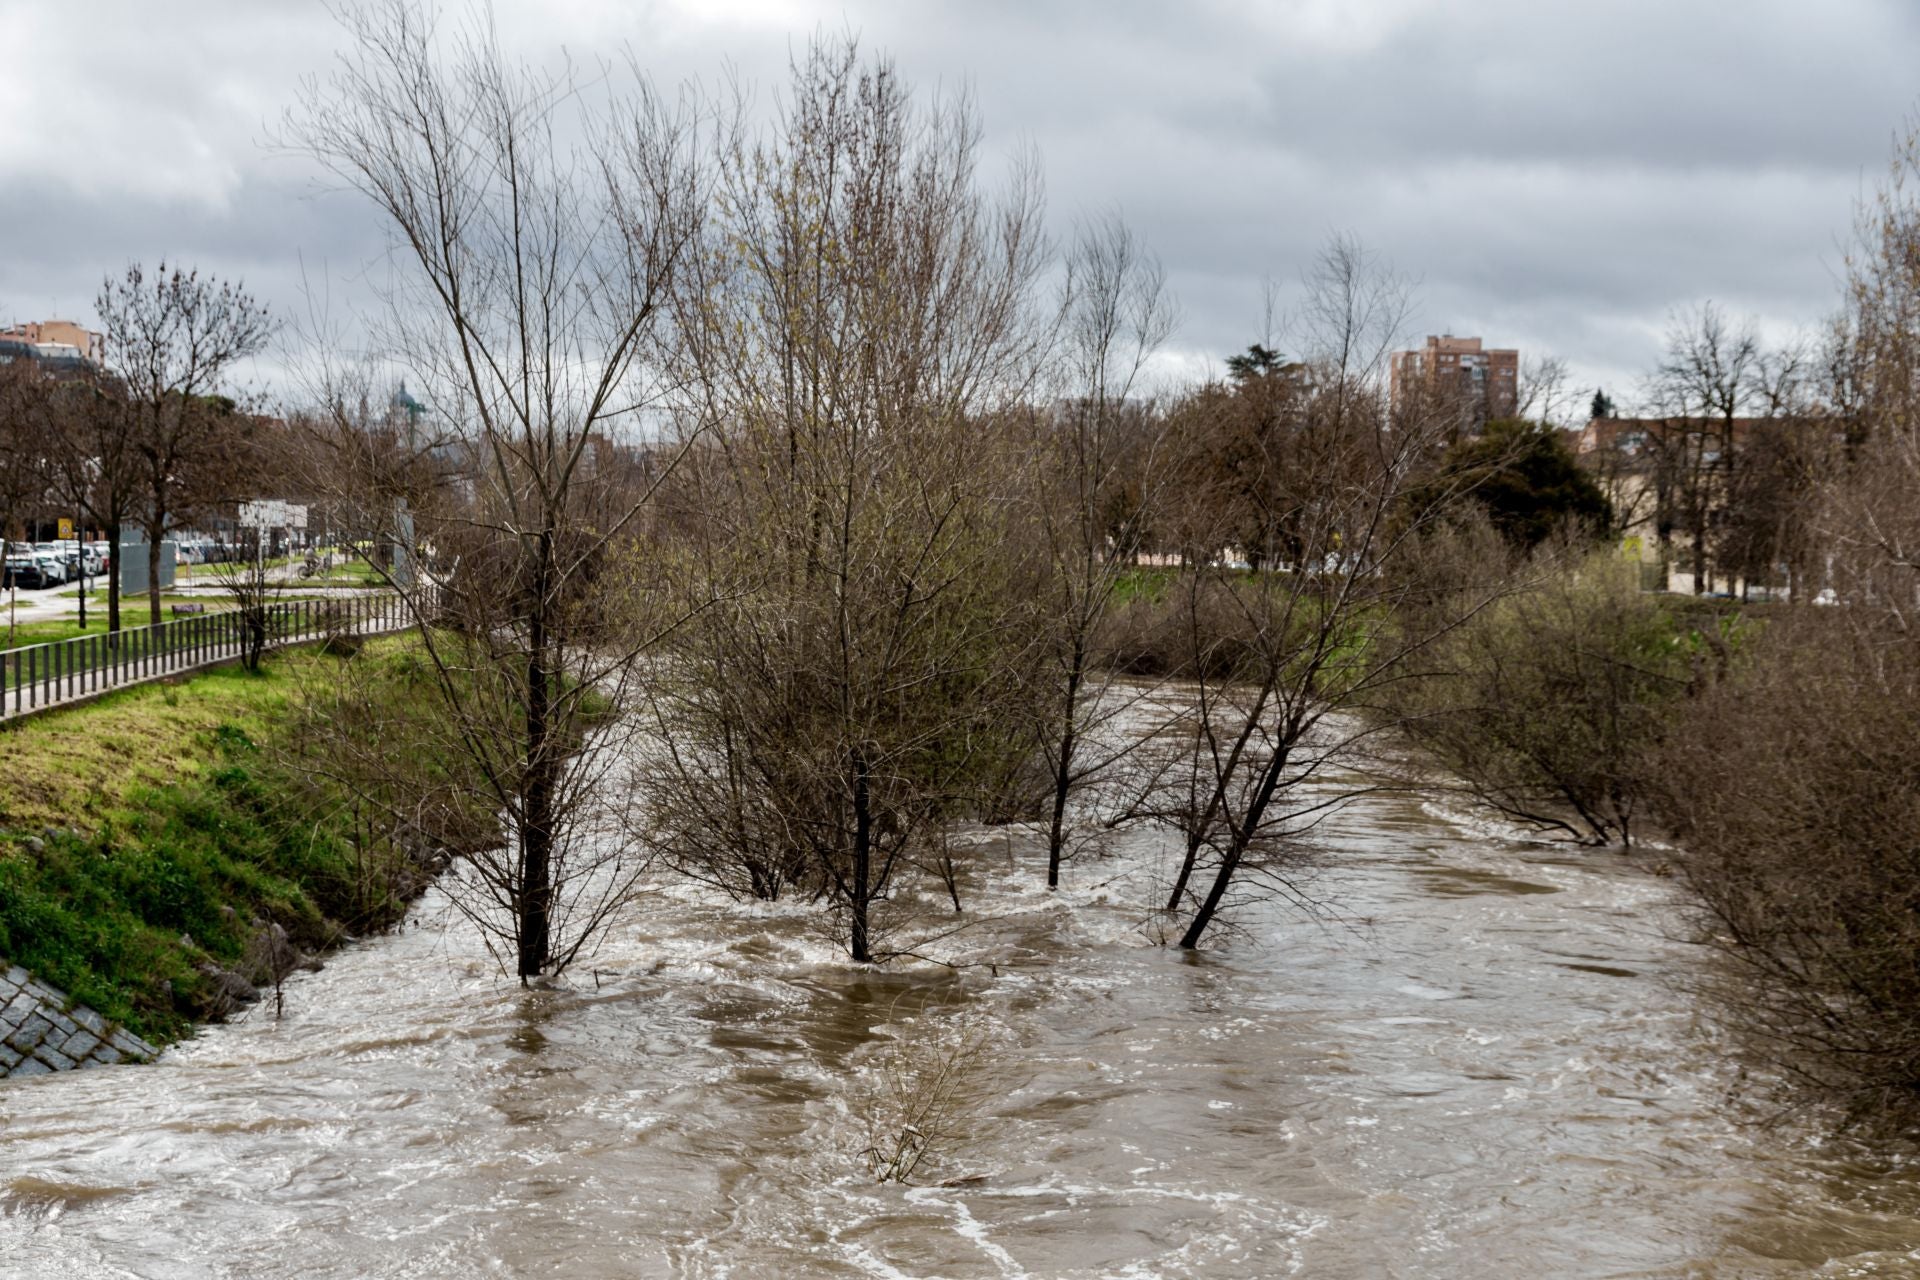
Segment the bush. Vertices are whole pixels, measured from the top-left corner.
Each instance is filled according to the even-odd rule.
[[[1530,566],[1534,581],[1491,605],[1431,646],[1424,675],[1392,684],[1381,711],[1401,724],[1409,738],[1464,784],[1475,799],[1514,820],[1592,843],[1630,842],[1636,815],[1642,807],[1646,754],[1659,740],[1676,698],[1707,675],[1703,655],[1728,652],[1727,629],[1696,631],[1677,625],[1657,599],[1640,593],[1632,567],[1602,553],[1569,562],[1546,558]]]
[[[1186,569],[1159,576],[1142,589],[1121,594],[1093,637],[1097,659],[1124,673],[1145,676],[1206,676],[1228,678],[1247,667],[1258,629],[1233,591],[1229,569]]]
[[[1908,1123],[1920,1116],[1920,658],[1909,635],[1869,630],[1847,611],[1806,610],[1773,624],[1734,677],[1690,703],[1655,760],[1661,810],[1685,848],[1679,866],[1701,902],[1703,937],[1727,956],[1721,1003],[1759,1057],[1842,1103],[1855,1118]]]

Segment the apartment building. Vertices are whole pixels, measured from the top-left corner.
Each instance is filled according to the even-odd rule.
[[[47,362],[82,362],[99,364],[104,356],[104,336],[100,332],[88,330],[73,321],[50,320],[37,322],[16,323],[0,331],[0,350],[9,355],[28,355]]]
[[[1513,416],[1518,410],[1518,349],[1487,349],[1480,338],[1449,335],[1427,336],[1424,347],[1393,353],[1390,366],[1391,390],[1396,404],[1417,393],[1461,398],[1481,422]]]

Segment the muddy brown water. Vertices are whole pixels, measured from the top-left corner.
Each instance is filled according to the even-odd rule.
[[[501,980],[467,925],[430,894],[401,934],[355,947],[289,987],[287,1015],[210,1028],[148,1067],[114,1067],[0,1085],[0,1275],[11,1277],[865,1276],[1034,1277],[1719,1277],[1920,1275],[1920,1178],[1898,1151],[1821,1138],[1812,1125],[1755,1128],[1712,1031],[1680,989],[1697,956],[1674,940],[1673,887],[1614,854],[1581,854],[1468,825],[1402,797],[1370,796],[1326,824],[1318,919],[1272,900],[1239,905],[1236,934],[1197,956],[1157,946],[1140,927],[1167,850],[1143,835],[1069,869],[1070,888],[1048,896],[1031,842],[983,835],[967,933],[942,945],[993,967],[857,969],[837,960],[804,907],[740,908],[683,885],[661,885],[563,990],[524,991]],[[993,1035],[967,1140],[911,1186],[876,1185],[859,1159],[877,1054],[900,1039],[932,1044],[961,1024]]]

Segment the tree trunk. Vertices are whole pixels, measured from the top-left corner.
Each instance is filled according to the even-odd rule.
[[[1247,722],[1248,727],[1236,740],[1223,767],[1217,769],[1206,809],[1194,822],[1189,832],[1186,853],[1164,910],[1170,913],[1178,910],[1196,864],[1200,848],[1204,840],[1204,832],[1226,800],[1227,786],[1237,771],[1239,762],[1252,732],[1252,726],[1264,711],[1271,690],[1263,690]]]
[[[1064,728],[1060,742],[1060,749],[1054,772],[1054,792],[1049,837],[1047,885],[1049,889],[1057,889],[1064,846],[1065,809],[1073,781],[1073,761],[1077,746],[1076,721],[1078,691],[1082,683],[1083,645],[1076,636],[1066,690]]]
[[[1707,571],[1705,541],[1705,518],[1703,512],[1696,512],[1693,527],[1692,545],[1694,564],[1693,593],[1697,596],[1705,595],[1710,585]]]
[[[862,752],[856,751],[853,759],[855,828],[854,833],[852,878],[849,895],[850,920],[851,924],[850,953],[855,963],[869,963],[871,959],[869,934],[868,901],[870,890],[872,825],[869,766]]]
[[[161,539],[150,530],[147,547],[148,587],[147,591],[151,626],[159,626],[162,620],[160,569],[161,561]]]
[[[551,744],[552,663],[545,614],[548,602],[550,542],[542,536],[534,585],[535,595],[529,623],[529,646],[527,676],[526,747],[527,772],[523,782],[521,836],[523,861],[518,907],[518,975],[523,983],[542,972],[549,959],[552,890],[551,875],[554,821],[555,762]]]
[[[109,546],[108,587],[108,633],[117,633],[121,628],[120,589],[122,565],[121,560],[121,538],[122,528],[117,518],[108,522],[105,530]]]
[[[1188,950],[1196,949],[1203,934],[1217,911],[1245,848],[1245,842],[1237,829],[1233,840],[1199,909],[1178,944],[1181,949]]]
[[[1242,824],[1233,828],[1233,837],[1206,896],[1179,944],[1181,949],[1195,950],[1206,929],[1214,917],[1251,840],[1253,833],[1258,830],[1286,767],[1289,752],[1282,750],[1276,752],[1265,771]]]
[[[1187,856],[1181,860],[1181,872],[1173,878],[1173,892],[1167,893],[1167,911],[1174,912],[1181,910],[1181,898],[1187,897],[1187,883],[1194,874],[1194,864],[1200,863],[1200,830],[1197,826],[1187,838]]]
[[[247,606],[244,612],[247,642],[243,658],[243,667],[249,671],[258,671],[267,638],[266,606],[263,602]]]

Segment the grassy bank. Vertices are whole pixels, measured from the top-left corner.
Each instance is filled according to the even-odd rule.
[[[220,1007],[217,969],[246,970],[264,929],[277,925],[306,952],[392,924],[431,870],[385,840],[354,798],[302,766],[315,717],[329,716],[341,659],[307,651],[272,656],[259,674],[223,668],[175,685],[144,686],[0,730],[0,958],[23,966],[151,1041],[175,1039]],[[392,640],[370,646],[354,658],[356,695],[432,715],[434,694],[410,641]]]
[[[108,633],[105,607],[103,603],[97,611],[90,611],[86,627],[80,625],[77,616],[19,622],[8,629],[0,622],[0,643],[11,637],[10,647],[22,647],[77,638],[83,636],[102,636]],[[123,613],[122,635],[127,635],[145,628],[147,613],[144,597],[140,603],[137,619],[132,608]],[[200,603],[211,613],[232,607],[228,602],[219,598],[184,597],[168,598],[168,603]]]

